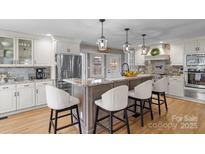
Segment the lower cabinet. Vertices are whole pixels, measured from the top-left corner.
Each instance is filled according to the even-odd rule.
[[[48,85],[53,85],[53,82],[52,81],[49,81],[45,82],[37,82],[36,85],[36,105],[42,105],[46,104],[46,95],[45,86]]]
[[[17,87],[17,109],[22,109],[31,107],[35,106],[35,84],[33,83],[27,83],[25,84],[18,84]]]
[[[169,77],[168,93],[170,95],[181,97],[184,97],[184,82],[183,77]]]
[[[5,86],[0,86],[0,114],[3,113],[14,111],[16,110],[16,86],[14,85],[9,85]]]

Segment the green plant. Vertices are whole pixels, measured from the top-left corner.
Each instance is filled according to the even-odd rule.
[[[159,48],[153,48],[151,51],[151,55],[154,56],[156,56],[160,54],[160,52]]]

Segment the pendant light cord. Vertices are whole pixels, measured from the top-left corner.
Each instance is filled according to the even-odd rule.
[[[101,37],[104,38],[103,33],[103,20],[102,23],[102,32],[101,30],[102,34],[101,32]]]
[[[126,43],[128,43],[128,30],[126,30]]]

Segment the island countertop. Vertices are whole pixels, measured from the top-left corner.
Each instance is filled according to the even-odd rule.
[[[150,74],[140,74],[135,77],[123,77],[113,78],[97,79],[88,79],[86,80],[73,78],[65,79],[62,80],[71,84],[73,84],[79,86],[94,86],[98,85],[111,83],[119,81],[128,80],[132,80],[139,79],[145,77],[151,77],[154,75]]]

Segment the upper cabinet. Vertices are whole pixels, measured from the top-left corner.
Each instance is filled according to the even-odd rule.
[[[52,40],[43,38],[44,39],[38,39],[34,41],[34,65],[37,66],[50,66],[52,62],[52,53],[53,51]]]
[[[201,53],[205,51],[205,39],[201,39],[197,40],[191,40],[185,41],[184,46],[185,53]]]
[[[75,53],[73,54],[77,53],[80,53],[80,41],[72,40],[61,39],[57,39],[56,42],[56,53]]]
[[[4,37],[0,36],[0,65],[10,65],[14,64],[15,54],[15,45],[14,38],[8,37]]]
[[[25,39],[18,38],[17,41],[17,55],[16,64],[19,65],[32,65],[33,63],[33,40]]]
[[[171,65],[183,65],[184,53],[184,42],[171,42],[170,45],[170,55]]]

